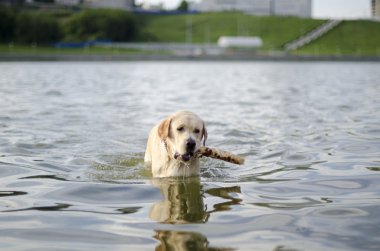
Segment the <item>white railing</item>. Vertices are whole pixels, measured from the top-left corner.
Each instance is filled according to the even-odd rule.
[[[341,23],[341,20],[329,20],[323,24],[312,31],[301,37],[285,45],[284,47],[286,51],[293,50],[297,49],[308,44],[314,40],[320,37],[326,33],[334,28]]]

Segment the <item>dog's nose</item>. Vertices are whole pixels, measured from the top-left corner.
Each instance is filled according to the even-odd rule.
[[[193,139],[189,138],[186,143],[186,150],[189,152],[193,152],[195,149],[196,143]]]

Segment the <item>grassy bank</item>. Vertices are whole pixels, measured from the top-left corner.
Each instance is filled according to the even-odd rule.
[[[358,20],[356,21],[344,21],[337,27],[320,38],[294,52],[298,54],[333,55],[346,55],[369,56],[369,55],[376,56],[380,56],[380,22]]]
[[[143,32],[149,34],[154,41],[163,42],[176,42],[183,43],[187,42],[200,43],[216,43],[220,36],[260,36],[264,42],[264,46],[263,50],[278,50],[286,43],[296,38],[318,26],[324,22],[324,20],[306,19],[294,17],[262,17],[247,15],[237,12],[222,12],[220,13],[206,13],[190,15],[149,15],[143,16],[144,23]],[[191,38],[190,34],[191,29]]]
[[[282,51],[285,44],[307,33],[326,21],[321,20],[292,17],[258,16],[246,15],[239,12],[220,12],[218,13],[206,13],[183,15],[145,15],[128,13],[133,19],[138,31],[130,41],[145,42],[186,43],[200,44],[207,43],[216,43],[220,36],[258,36],[263,39],[264,45],[261,49],[262,55],[275,51]],[[343,55],[366,56],[380,56],[380,22],[364,21],[344,21],[337,27],[308,45],[290,53],[297,55]],[[25,41],[17,38],[17,30],[12,34],[11,25],[3,26],[9,28],[8,37],[3,34],[2,45],[0,42],[0,54],[7,55],[15,55],[26,54],[30,55],[47,54],[109,55],[120,54],[162,54],[162,52],[127,49],[88,47],[81,49],[60,49],[49,46],[40,46],[40,42],[25,40],[27,45],[14,45],[8,41]],[[70,20],[76,20],[85,14],[89,15],[94,12],[74,12],[70,11],[58,12],[49,12],[41,10],[24,12],[30,17],[39,17],[41,27],[52,20],[58,24],[59,32],[62,41],[73,41],[92,40],[98,38],[108,38],[109,33],[100,33],[96,31],[105,29],[104,23],[98,22],[96,27],[83,25],[93,22],[86,22],[90,20],[103,20],[99,18],[90,18],[81,21],[83,30],[87,29],[90,33],[85,36],[77,30],[67,29]],[[115,12],[108,10],[100,10],[97,14],[114,16]],[[106,25],[114,33],[120,31],[118,25]],[[9,15],[19,18],[23,16],[7,11]],[[41,12],[50,17],[46,20],[40,17]],[[45,30],[39,27],[35,28],[43,35]],[[54,41],[41,40],[51,45]],[[29,22],[17,20],[21,25]],[[35,32],[30,32],[32,38],[35,39]],[[8,24],[12,24],[10,17]],[[80,25],[71,25],[76,28]],[[110,23],[114,24],[112,17]]]

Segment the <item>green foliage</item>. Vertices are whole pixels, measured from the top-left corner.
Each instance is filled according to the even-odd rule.
[[[182,11],[186,11],[184,12],[188,11],[188,2],[186,0],[182,0],[177,9],[177,10]]]
[[[14,31],[15,21],[15,16],[14,12],[7,8],[1,8],[0,6],[0,42],[8,42],[12,40]]]
[[[15,41],[22,43],[49,43],[58,41],[61,37],[61,33],[59,23],[54,17],[47,13],[41,12],[33,12],[31,13],[27,12],[23,12],[18,15],[16,19],[15,32]]]
[[[109,9],[93,9],[91,10],[86,10],[71,16],[64,24],[65,40],[70,41],[85,41],[99,39],[108,39],[114,41],[130,41],[136,36],[138,28],[136,20],[133,14],[121,10]]]

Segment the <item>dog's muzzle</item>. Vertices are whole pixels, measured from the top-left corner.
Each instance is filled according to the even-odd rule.
[[[180,155],[182,154],[176,153],[174,155],[174,159],[186,162],[190,160],[194,155],[195,154],[191,152],[187,152],[187,153]]]
[[[186,153],[184,154],[180,154],[176,152],[174,155],[174,159],[186,162],[190,160],[194,155],[195,150],[196,146],[196,141],[191,138],[189,138],[186,143]]]

